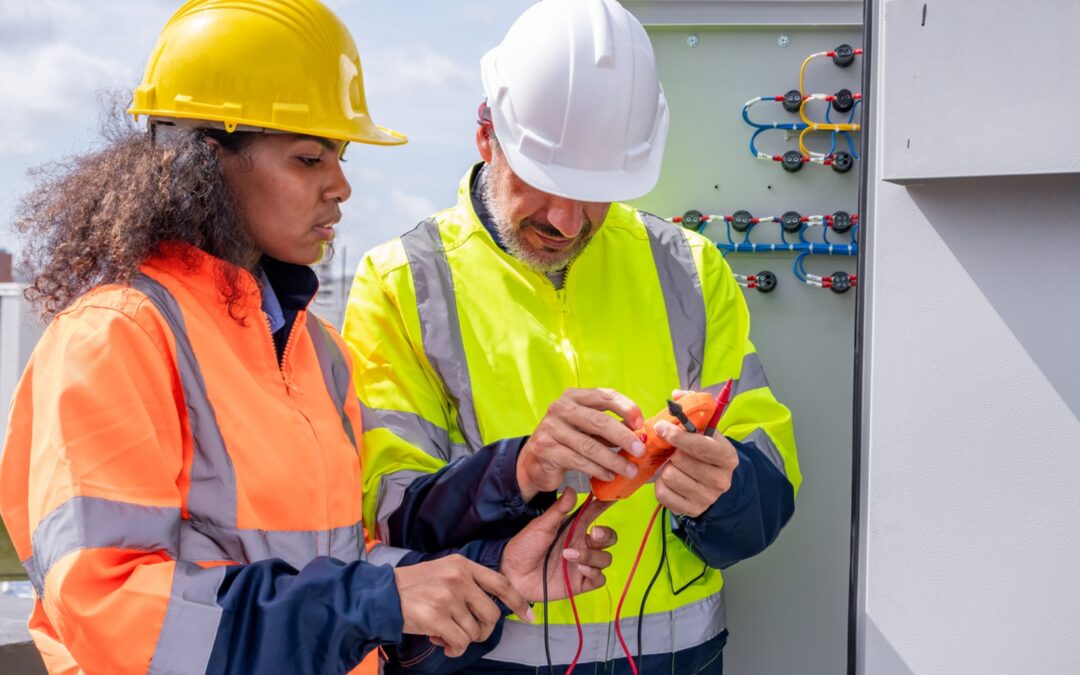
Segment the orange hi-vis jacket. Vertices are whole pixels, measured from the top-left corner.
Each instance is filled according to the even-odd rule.
[[[238,271],[242,296],[230,312],[218,288],[222,262],[186,245],[171,245],[146,262],[132,286],[99,286],[55,316],[37,347],[15,394],[0,471],[0,512],[36,591],[30,631],[51,673],[347,672],[378,644],[401,639],[402,618],[392,568],[366,562],[359,453],[361,415],[341,337],[303,308],[298,310],[280,362],[260,302],[259,285],[248,272]]]

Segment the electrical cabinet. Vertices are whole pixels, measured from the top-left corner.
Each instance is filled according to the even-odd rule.
[[[750,99],[777,96],[799,88],[800,68],[807,56],[846,45],[862,48],[861,2],[667,2],[629,1],[625,5],[645,23],[657,54],[662,83],[671,108],[671,129],[660,183],[636,206],[669,219],[695,209],[709,220],[684,222],[723,246],[748,241],[760,245],[755,252],[730,252],[725,256],[735,273],[747,279],[770,271],[776,285],[768,292],[747,286],[744,291],[752,316],[752,336],[776,396],[791,408],[804,480],[792,520],[767,552],[726,570],[729,638],[724,671],[744,675],[788,673],[838,674],[847,670],[852,483],[852,418],[855,317],[855,291],[841,293],[803,283],[792,269],[800,253],[784,249],[785,243],[805,241],[857,247],[859,228],[828,227],[823,218],[842,211],[857,217],[861,160],[844,174],[819,163],[807,163],[796,172],[785,171],[780,162],[755,158],[748,146],[756,129],[743,121],[743,107]],[[804,93],[861,92],[863,60],[861,54],[845,69],[823,56],[806,64]],[[856,277],[856,256],[811,254],[801,260],[809,276],[831,277],[837,272]],[[755,139],[757,150],[771,156],[799,150],[799,131],[778,129],[764,132]],[[747,111],[752,122],[800,123],[800,114],[786,111],[780,101],[760,101]],[[781,220],[789,212],[822,217],[822,224],[785,234]],[[827,152],[832,140],[831,131],[807,134],[804,145],[817,156]],[[805,111],[809,119],[824,122],[827,101],[810,101]],[[742,227],[742,210],[758,221],[745,233],[731,226]],[[860,154],[861,133],[850,133],[855,154]],[[830,113],[833,122],[847,122],[850,113]],[[836,138],[839,147],[848,152],[847,138]],[[861,122],[861,107],[856,109],[853,122]]]

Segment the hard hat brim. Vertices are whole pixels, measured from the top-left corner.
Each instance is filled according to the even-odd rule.
[[[340,141],[387,146],[402,145],[408,142],[407,136],[397,131],[372,123],[358,124],[354,132],[348,133],[332,130],[323,130],[316,128],[274,124],[263,121],[228,118],[213,118],[207,115],[187,114],[173,110],[158,111],[139,108],[133,106],[126,111],[138,121],[140,116],[168,119],[177,119],[218,123],[223,125],[229,132],[239,127],[250,127],[317,137]]]
[[[527,157],[501,146],[510,167],[518,177],[533,188],[549,194],[578,201],[591,202],[619,202],[632,200],[643,196],[653,189],[658,181],[662,162],[662,153],[655,153],[644,166],[632,171],[611,171],[583,170],[536,162]]]

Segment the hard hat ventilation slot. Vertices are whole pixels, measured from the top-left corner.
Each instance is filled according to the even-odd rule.
[[[614,38],[612,34],[612,19],[604,0],[593,0],[587,3],[594,37],[594,57],[596,65],[602,67],[614,67],[615,60],[614,47]]]
[[[524,155],[534,160],[543,164],[550,164],[557,148],[557,144],[541,137],[529,130],[523,130],[521,139],[519,143],[519,151]]]

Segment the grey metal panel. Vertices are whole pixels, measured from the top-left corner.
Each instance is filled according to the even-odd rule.
[[[1080,68],[1080,50],[1073,48],[1080,31],[1080,4],[1073,0],[1016,0],[990,4],[983,0],[952,0],[948,2],[916,0],[888,0],[884,2],[881,92],[881,124],[882,180],[904,184],[948,177],[1050,174],[1080,172],[1080,132],[1075,107],[1068,102]]]
[[[1080,243],[1080,175],[978,177],[942,180],[902,188],[871,172],[867,197],[874,235],[866,243],[866,313],[863,318],[863,489],[857,637],[859,675],[986,673],[1080,673],[1080,643],[1074,638],[1080,622],[1080,577],[1077,573],[1080,464],[1080,365],[1075,346],[1080,327],[1080,271],[1075,262]],[[967,12],[964,31],[1017,56],[1030,46],[1044,56],[1026,65],[1024,91],[1035,91],[1044,78],[1075,81],[1077,55],[1070,45],[1078,31],[1061,42],[1057,27],[1070,21],[1072,1],[982,5],[957,1]],[[897,77],[923,76],[894,62],[872,68],[871,108],[875,121],[896,114],[888,88]],[[882,0],[871,1],[874,45],[907,17]],[[877,127],[875,147],[885,149],[906,146],[896,127],[884,123]],[[987,59],[988,72],[976,79],[993,81],[995,91],[1010,95],[1019,89]],[[1061,113],[1048,98],[1039,108],[1040,123]],[[962,59],[937,65],[956,76],[968,63]],[[1053,149],[1075,129],[1057,127]],[[913,287],[910,279],[932,279],[932,285]],[[928,28],[939,5],[928,4]],[[1018,22],[1015,7],[1032,11]],[[1011,134],[1030,138],[1027,126]]]
[[[752,317],[752,335],[776,396],[793,410],[800,461],[805,477],[792,522],[769,550],[726,571],[730,641],[725,653],[725,670],[740,675],[773,675],[777,673],[836,674],[846,672],[851,495],[854,292],[841,295],[799,284],[790,271],[794,253],[730,254],[727,260],[738,273],[752,274],[768,268],[778,276],[778,289],[769,295],[745,291]],[[844,42],[861,47],[861,28],[807,27],[764,28],[687,26],[650,28],[672,114],[671,131],[660,184],[639,204],[648,211],[670,217],[691,208],[714,214],[728,214],[744,208],[756,216],[780,215],[791,208],[807,215],[857,210],[858,171],[842,175],[824,167],[808,166],[796,174],[787,174],[775,163],[754,159],[746,148],[752,130],[741,121],[741,107],[749,99],[797,88],[800,63],[809,53],[830,50]],[[839,69],[825,58],[807,67],[807,90],[817,93],[833,93],[841,87],[861,90],[860,59],[853,68]],[[855,272],[855,258],[812,256],[807,266],[816,273]],[[784,132],[762,134],[762,150],[781,151],[795,147],[795,138],[784,142]],[[765,121],[796,121],[777,104],[762,104],[753,111]],[[754,241],[778,241],[779,225],[761,226]],[[725,234],[720,226],[710,223],[704,233],[714,239]],[[685,38],[691,33],[698,35],[697,47],[689,47]],[[790,38],[787,48],[777,44],[780,33]],[[648,3],[659,12],[669,3]],[[755,3],[767,13],[771,3]]]
[[[647,26],[774,25],[861,25],[863,8],[861,0],[747,0],[727,1],[705,0],[624,0],[623,4]]]

